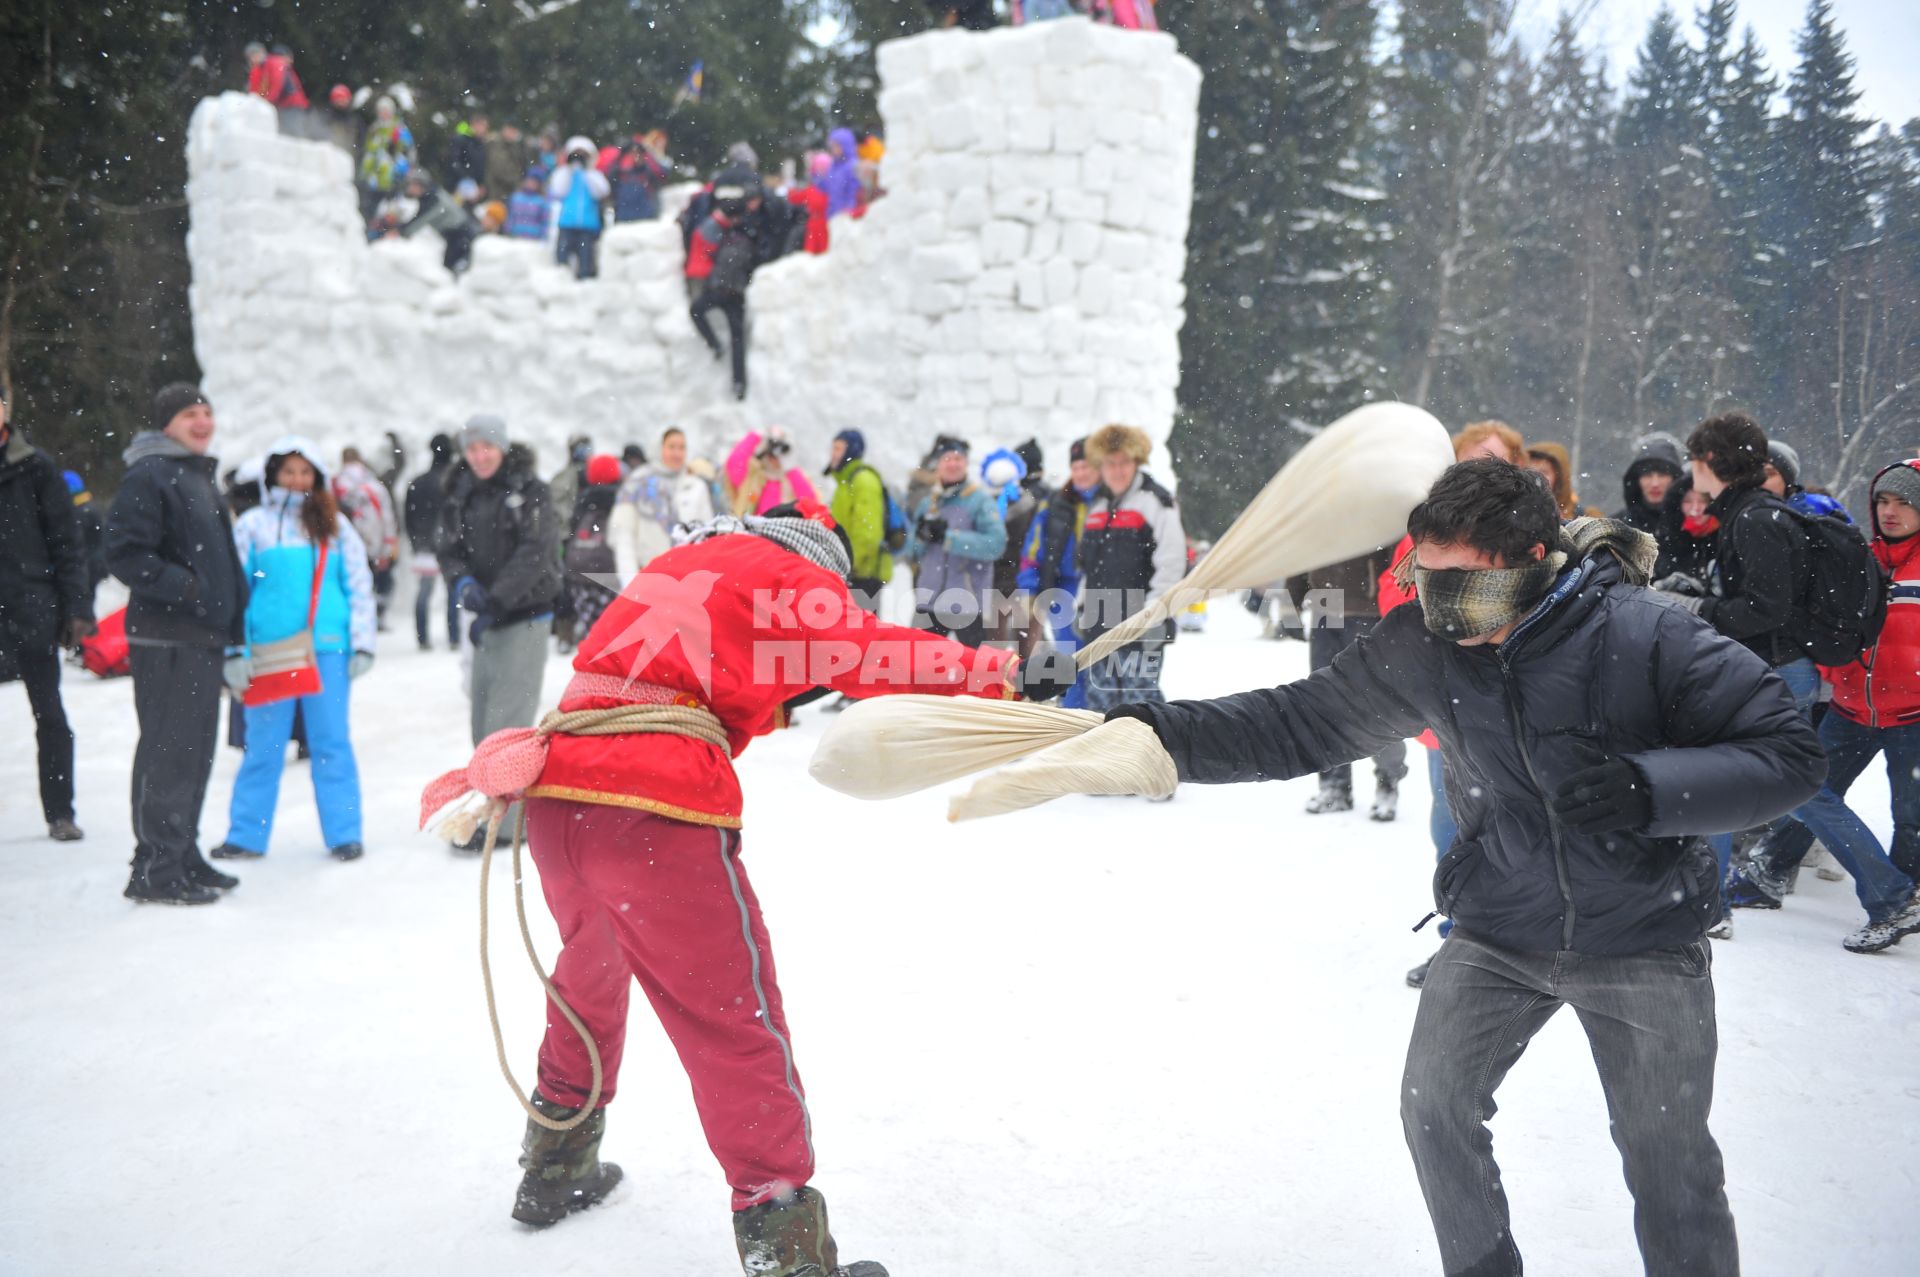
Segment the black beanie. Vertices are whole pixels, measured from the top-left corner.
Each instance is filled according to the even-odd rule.
[[[1073,441],[1070,446],[1070,461],[1077,462],[1086,460],[1086,445],[1087,441],[1084,436]]]
[[[1014,448],[1015,455],[1019,457],[1025,466],[1029,476],[1037,475],[1044,470],[1042,451],[1036,439],[1030,438]]]
[[[191,383],[177,382],[165,386],[156,394],[153,404],[153,430],[164,431],[178,413],[190,407],[210,403],[197,386]]]

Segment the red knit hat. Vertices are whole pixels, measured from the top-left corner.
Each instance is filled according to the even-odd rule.
[[[611,454],[597,454],[588,459],[585,475],[587,483],[591,486],[618,484],[623,478],[622,466],[619,458]]]

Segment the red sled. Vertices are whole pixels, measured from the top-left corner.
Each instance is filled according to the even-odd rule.
[[[92,673],[103,678],[123,676],[130,674],[129,645],[125,631],[125,607],[101,619],[95,634],[81,642],[80,647],[83,665]]]

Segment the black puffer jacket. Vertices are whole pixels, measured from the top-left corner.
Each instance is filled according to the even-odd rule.
[[[109,570],[131,589],[125,629],[131,642],[221,645],[242,644],[247,585],[235,546],[229,514],[216,485],[217,459],[196,454],[161,433],[148,431],[137,436],[124,455],[130,466],[113,503],[107,524],[106,553]]]
[[[1749,653],[1653,591],[1625,584],[1616,561],[1604,555],[1567,574],[1500,648],[1459,646],[1429,635],[1417,604],[1395,609],[1373,632],[1305,681],[1214,700],[1143,706],[1185,780],[1208,783],[1290,778],[1366,757],[1387,743],[1433,727],[1448,765],[1447,796],[1461,833],[1435,871],[1436,908],[1479,937],[1514,949],[1616,955],[1695,942],[1720,913],[1717,865],[1702,835],[1758,826],[1815,794],[1827,765],[1815,735],[1780,679]],[[1654,816],[1648,830],[1587,837],[1562,828],[1549,813],[1548,799],[1594,747],[1631,759],[1650,784]]]
[[[547,485],[534,475],[531,456],[520,445],[511,446],[499,471],[489,480],[478,479],[463,459],[453,467],[447,478],[447,496],[436,545],[442,575],[451,583],[470,576],[486,589],[497,609],[491,618],[497,623],[526,620],[552,611],[561,593],[561,521],[552,506]]]
[[[1806,653],[1794,635],[1804,618],[1809,569],[1805,537],[1792,510],[1758,486],[1724,490],[1708,507],[1721,524],[1714,550],[1721,593],[1704,600],[1700,615],[1722,633],[1738,641],[1775,667],[1802,658]]]
[[[92,585],[88,565],[88,554],[70,493],[57,462],[48,454],[30,445],[23,434],[13,429],[0,453],[0,622],[16,642],[41,650],[56,645],[65,619],[92,619]]]

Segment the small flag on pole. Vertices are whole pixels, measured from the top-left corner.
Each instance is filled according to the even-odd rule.
[[[704,84],[704,61],[694,61],[683,84],[677,92],[672,103],[673,108],[685,103],[698,104],[701,100]]]

